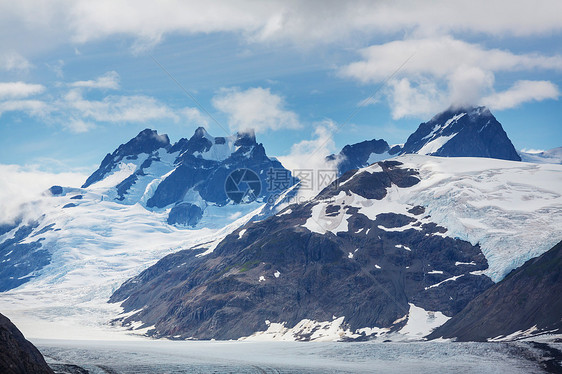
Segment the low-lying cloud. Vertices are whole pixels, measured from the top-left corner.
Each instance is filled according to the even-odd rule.
[[[78,172],[50,173],[44,171],[40,171],[38,166],[24,166],[0,164],[0,212],[2,212],[0,219],[0,224],[12,223],[19,218],[34,218],[42,212],[34,211],[34,205],[28,203],[40,199],[42,194],[50,187],[54,185],[70,186],[74,187],[79,186],[84,182],[86,175]]]

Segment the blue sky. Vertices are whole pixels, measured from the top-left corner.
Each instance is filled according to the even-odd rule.
[[[148,126],[169,135],[172,141],[191,136],[196,127],[203,125],[216,136],[252,127],[270,155],[295,157],[319,148],[321,154],[337,151],[346,144],[379,137],[392,144],[401,143],[424,121],[451,105],[487,105],[503,125],[517,149],[547,149],[562,146],[562,106],[559,99],[562,82],[562,7],[560,1],[541,1],[529,5],[495,0],[485,1],[376,2],[286,1],[255,2],[249,1],[184,2],[112,1],[86,2],[0,1],[0,164],[32,165],[47,172],[78,171],[85,173],[92,171],[104,156]],[[161,64],[199,102],[199,107],[153,60]],[[219,123],[208,117],[207,110]]]

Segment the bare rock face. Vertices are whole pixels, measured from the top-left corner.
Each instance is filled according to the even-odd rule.
[[[54,372],[49,368],[40,352],[30,342],[25,339],[23,335],[11,321],[0,313],[0,372],[4,374],[53,374]]]
[[[431,334],[429,338],[455,338],[460,341],[485,341],[492,338],[503,337],[519,332],[527,331],[535,334],[548,331],[553,334],[558,334],[562,332],[562,269],[562,241],[550,250],[539,257],[531,259],[519,268],[515,269],[502,280],[469,303],[461,312]]]

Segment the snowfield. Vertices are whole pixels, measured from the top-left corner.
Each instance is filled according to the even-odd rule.
[[[33,203],[40,215],[32,218],[39,220],[40,224],[25,241],[38,240],[34,235],[45,227],[54,223],[52,230],[41,234],[43,247],[51,252],[51,263],[42,269],[28,282],[12,290],[0,294],[0,308],[28,337],[78,339],[128,339],[127,335],[121,333],[108,323],[123,310],[116,304],[108,304],[107,300],[122,283],[152,265],[167,254],[200,245],[213,247],[226,235],[247,222],[263,204],[250,204],[238,206],[209,207],[203,219],[208,226],[221,228],[179,229],[166,223],[167,210],[149,211],[139,203],[131,205],[110,201],[102,187],[95,185],[87,189],[65,188],[65,196],[46,196],[41,200]],[[0,236],[0,242],[13,235],[15,230]],[[75,207],[61,208],[70,202],[75,203]],[[70,199],[79,194],[83,195],[82,199]]]
[[[347,196],[342,192],[336,198],[336,205],[343,204],[359,208],[359,212],[373,221],[381,213],[395,213],[416,217],[407,211],[413,206],[420,205],[426,208],[425,214],[432,216],[421,220],[434,222],[449,229],[444,235],[468,241],[474,245],[479,244],[490,265],[484,273],[497,283],[512,270],[522,265],[525,261],[538,256],[550,249],[562,239],[562,165],[529,163],[483,158],[450,158],[419,155],[406,155],[394,158],[408,167],[420,171],[421,182],[409,188],[390,187],[382,200],[369,200],[353,193]],[[337,215],[325,215],[325,207],[329,204],[320,200],[312,209],[312,214],[304,226],[313,232],[321,233],[346,231],[348,215],[343,210]],[[387,231],[400,231],[420,228],[415,226],[408,225],[395,228],[378,227]],[[380,171],[378,165],[360,169],[357,173]]]
[[[562,238],[562,165],[546,164],[536,164],[492,159],[472,158],[445,158],[410,155],[397,158],[407,166],[419,169],[422,180],[419,184],[405,190],[391,191],[385,200],[394,201],[424,206],[433,221],[449,229],[446,235],[463,239],[480,246],[489,263],[489,269],[484,273],[497,283],[512,270],[522,265],[525,261],[538,256],[550,249]]]

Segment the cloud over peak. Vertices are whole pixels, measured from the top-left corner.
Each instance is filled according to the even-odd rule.
[[[296,113],[285,108],[285,103],[284,98],[271,92],[269,88],[254,87],[243,90],[236,88],[232,88],[222,89],[217,96],[214,97],[212,101],[214,107],[226,114],[231,131],[246,131],[253,128],[256,132],[263,132],[268,130],[291,129],[301,128],[301,126]]]
[[[342,67],[339,71],[341,76],[353,79],[363,84],[380,84],[390,77],[401,67],[397,75],[389,81],[386,93],[394,119],[411,116],[426,116],[451,105],[462,106],[479,104],[485,97],[495,101],[499,100],[494,90],[495,74],[499,73],[538,70],[562,71],[562,56],[558,55],[549,56],[536,53],[516,54],[502,49],[487,49],[480,45],[455,39],[449,36],[441,36],[433,38],[411,39],[394,41],[365,48],[360,51],[361,59]],[[518,100],[504,100],[495,109],[506,109],[525,101],[558,98],[553,93],[551,83],[549,93],[545,94],[546,85],[542,83],[540,88],[536,85],[525,95],[518,94]],[[513,96],[513,91],[501,97]]]

